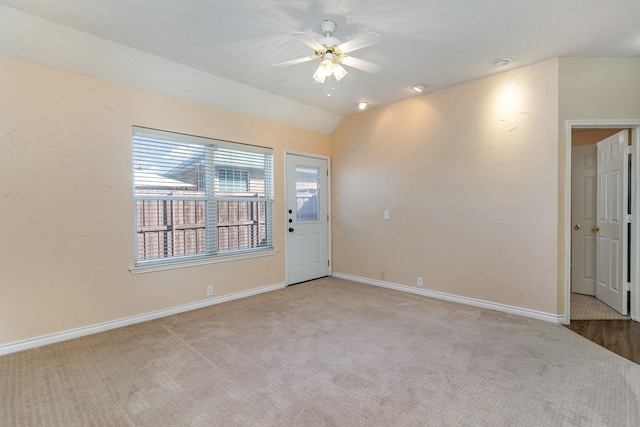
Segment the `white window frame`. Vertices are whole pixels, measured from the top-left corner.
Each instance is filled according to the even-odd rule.
[[[206,168],[208,169],[207,183],[207,197],[190,196],[186,198],[181,196],[161,196],[136,194],[135,183],[135,177],[132,186],[134,194],[134,266],[130,268],[130,273],[135,274],[163,270],[256,257],[276,255],[277,251],[273,247],[274,223],[273,207],[274,201],[273,150],[269,148],[170,132],[134,126],[132,138],[134,148],[136,138],[158,138],[183,143],[203,145],[205,149]],[[206,204],[206,253],[200,254],[175,256],[145,260],[137,260],[138,250],[137,202],[141,200],[204,200]],[[265,193],[264,197],[249,198],[216,196],[214,189],[214,176],[215,166],[212,159],[212,154],[216,148],[220,148],[265,154],[264,177]],[[218,252],[217,219],[217,204],[224,201],[253,202],[265,203],[265,222],[266,244],[263,246]]]

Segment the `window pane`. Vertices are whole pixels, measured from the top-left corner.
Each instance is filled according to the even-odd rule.
[[[318,169],[300,168],[296,168],[296,188],[297,210],[297,222],[306,221],[318,221],[318,204],[317,200],[318,184]]]
[[[217,224],[218,246],[218,252],[224,252],[247,249],[267,246],[267,229],[266,225],[267,217],[267,202],[222,201],[217,202],[218,221]]]
[[[206,176],[205,169],[205,155],[204,146],[200,145],[155,139],[136,140],[134,147],[134,179],[136,195],[148,194],[169,195],[193,195],[204,196]]]
[[[271,172],[270,163],[264,153],[241,150],[233,150],[225,147],[223,148],[217,147],[214,152],[213,156],[216,173],[215,191],[217,195],[222,196],[244,197],[263,198],[267,196],[267,183]]]
[[[137,200],[136,205],[138,260],[146,260],[202,254],[206,253],[205,202],[192,200]]]

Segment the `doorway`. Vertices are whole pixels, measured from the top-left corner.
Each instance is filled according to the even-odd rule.
[[[584,157],[587,161],[583,164],[572,164],[573,134],[577,131],[588,131],[594,134],[599,133],[606,137],[603,133],[614,134],[624,129],[631,129],[632,150],[639,146],[640,120],[635,121],[567,121],[567,184],[565,198],[567,217],[565,240],[566,245],[565,258],[566,262],[565,301],[565,325],[570,323],[571,303],[572,277],[576,277],[575,262],[572,266],[572,251],[575,247],[577,236],[585,241],[598,242],[605,248],[613,247],[612,242],[606,240],[608,231],[602,232],[598,226],[605,228],[610,227],[609,223],[602,222],[602,218],[594,218],[594,224],[583,223],[575,217],[576,211],[584,207],[585,200],[601,209],[608,201],[598,200],[594,194],[583,197],[575,193],[571,188],[572,176],[581,175],[593,194],[593,187],[606,181],[607,176],[595,176],[595,166],[589,155]],[[619,265],[619,276],[625,277],[620,282],[620,301],[627,296],[627,288],[630,292],[630,314],[632,319],[638,321],[640,316],[640,297],[635,289],[638,281],[638,243],[640,239],[638,228],[638,215],[630,215],[631,212],[638,212],[638,175],[639,165],[638,156],[631,156],[631,179],[620,180],[620,191],[615,192],[614,198],[622,199],[622,189],[628,184],[634,193],[624,200],[625,212],[619,212],[619,218],[624,218],[624,248],[619,252],[631,261]],[[592,244],[586,248],[577,248],[583,262],[585,257],[592,260],[586,263],[582,262],[582,273],[591,269],[591,274],[582,274],[580,286],[584,289],[592,289],[595,295],[593,281],[600,284],[602,277],[611,277],[610,273],[617,273],[610,269],[605,249],[599,259],[597,253],[593,253],[595,245]],[[627,305],[625,301],[624,310],[617,306],[618,311],[626,313]],[[578,213],[585,219],[589,222],[589,214]],[[597,277],[596,266],[602,272],[601,277]],[[583,148],[576,150],[585,152]],[[602,138],[596,138],[592,143]],[[581,293],[591,294],[591,291]],[[630,133],[626,131],[625,137]],[[595,145],[591,151],[595,151]]]
[[[572,305],[578,294],[593,296],[622,315],[628,315],[629,252],[630,210],[629,197],[631,188],[629,184],[630,170],[629,129],[585,129],[572,132],[572,222],[571,275]],[[605,135],[609,135],[600,140]]]
[[[331,273],[330,251],[329,212],[330,190],[329,167],[329,158],[300,153],[285,152],[285,158],[286,222],[285,226],[286,240],[286,284],[291,285],[327,276]]]

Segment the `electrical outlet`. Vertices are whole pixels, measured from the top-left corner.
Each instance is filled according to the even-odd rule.
[[[384,219],[387,220],[390,218],[390,215],[388,210],[384,210],[383,215]]]
[[[213,286],[207,286],[206,290],[207,296],[212,296],[213,294]]]
[[[380,275],[380,279],[383,280],[385,279],[385,272],[383,271],[381,271],[379,277]]]
[[[423,278],[421,277],[417,277],[417,285],[418,287],[422,287],[423,285]]]

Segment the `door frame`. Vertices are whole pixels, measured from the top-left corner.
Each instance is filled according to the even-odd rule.
[[[331,204],[331,157],[313,153],[284,149],[283,165],[284,172],[283,187],[284,191],[283,216],[282,215],[284,225],[283,230],[285,249],[285,285],[288,286],[290,284],[288,271],[289,253],[290,249],[288,243],[288,227],[286,211],[288,206],[287,179],[288,175],[287,164],[287,155],[294,155],[316,159],[326,160],[328,173],[327,182],[327,210],[329,217],[327,224],[327,255],[329,262],[328,276],[332,274],[333,261],[332,263],[331,226],[332,217]]]
[[[620,120],[566,120],[566,134],[565,157],[564,231],[563,241],[565,246],[564,255],[564,277],[565,311],[561,323],[570,324],[571,266],[571,144],[571,134],[573,129],[598,128],[624,129],[632,128],[631,138],[632,146],[636,148],[632,160],[632,174],[631,187],[636,195],[631,201],[632,220],[631,225],[631,234],[629,243],[631,252],[630,260],[631,264],[630,287],[631,291],[630,298],[631,303],[629,313],[632,320],[640,322],[640,288],[639,284],[640,274],[639,270],[640,260],[640,254],[638,250],[640,246],[640,160],[640,119],[624,119]]]

